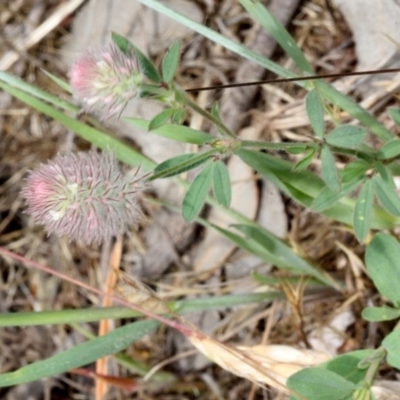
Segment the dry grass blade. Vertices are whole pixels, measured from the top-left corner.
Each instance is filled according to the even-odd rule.
[[[304,368],[314,366],[329,360],[330,356],[318,351],[302,349],[296,349],[290,346],[282,345],[231,346],[223,344],[209,337],[205,337],[201,338],[192,336],[188,338],[194,346],[211,360],[226,370],[236,375],[247,379],[258,384],[267,384],[281,391],[289,393],[286,384],[287,379],[292,375]]]

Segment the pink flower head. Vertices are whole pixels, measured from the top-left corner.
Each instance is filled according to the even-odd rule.
[[[27,202],[28,208],[27,212],[32,215],[35,221],[44,225],[48,233],[56,233],[60,235],[67,235],[72,240],[82,241],[88,244],[93,243],[99,243],[104,239],[127,232],[129,226],[135,223],[140,215],[140,211],[137,200],[137,192],[142,190],[137,181],[123,176],[116,161],[111,152],[97,153],[93,151],[88,153],[80,153],[63,156],[58,155],[46,164],[42,164],[39,168],[30,172],[22,192]]]
[[[138,67],[138,62],[136,57],[133,52],[128,56],[123,53],[114,43],[108,46],[94,51],[88,52],[74,62],[69,71],[70,82],[75,98],[82,104],[84,112],[93,112],[101,118],[106,119],[112,116],[120,115],[128,102],[133,98],[139,94],[138,86],[143,80]]]

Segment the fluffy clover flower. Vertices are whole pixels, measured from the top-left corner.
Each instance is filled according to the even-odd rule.
[[[35,221],[44,225],[48,233],[65,234],[72,240],[81,241],[88,244],[99,243],[104,239],[126,232],[129,226],[135,223],[141,215],[137,200],[137,193],[142,190],[137,181],[122,175],[116,160],[111,152],[97,153],[93,151],[88,153],[80,153],[63,156],[59,154],[52,160],[29,173],[22,193],[26,199],[28,207],[27,212],[32,215]]]
[[[138,63],[137,58],[133,52],[129,56],[124,54],[115,44],[108,45],[110,46],[88,52],[74,62],[69,71],[70,83],[75,97],[81,104],[84,112],[92,112],[97,115],[102,119],[106,119],[112,116],[119,116],[128,102],[139,94],[138,86],[143,79],[138,67]]]

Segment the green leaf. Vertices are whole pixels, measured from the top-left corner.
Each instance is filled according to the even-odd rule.
[[[289,377],[287,384],[290,389],[304,397],[299,397],[293,394],[290,399],[302,400],[306,399],[319,400],[347,400],[357,388],[355,384],[347,380],[341,376],[329,370],[321,368],[306,368]]]
[[[195,168],[206,162],[216,152],[214,149],[203,153],[193,153],[183,154],[172,158],[165,161],[161,163],[154,169],[153,174],[149,179],[151,181],[160,178],[164,178],[171,177]]]
[[[320,97],[316,89],[312,89],[308,94],[306,98],[306,108],[309,119],[312,127],[315,133],[321,140],[324,136],[324,129],[325,125],[324,118],[324,110],[322,102]]]
[[[161,77],[153,63],[145,56],[143,52],[127,39],[124,37],[114,32],[112,34],[112,40],[125,55],[130,56],[133,52],[136,56],[138,60],[140,70],[147,78],[154,82],[159,83],[162,81]]]
[[[338,127],[331,132],[326,136],[326,140],[329,145],[337,147],[353,149],[360,145],[367,135],[367,133],[365,129],[361,127],[350,125],[343,125]]]
[[[186,126],[171,124],[166,124],[156,129],[152,130],[152,133],[164,137],[181,142],[202,145],[215,140],[215,137],[211,135],[204,132],[193,129]],[[124,118],[127,122],[131,124],[144,130],[148,131],[149,129],[150,122],[146,120],[142,119],[130,118]]]
[[[167,122],[171,117],[178,109],[174,108],[170,108],[163,111],[155,116],[150,122],[148,126],[148,131],[153,131],[159,128],[160,128],[167,123]]]
[[[185,220],[189,222],[194,220],[198,215],[203,207],[208,194],[210,189],[212,185],[213,177],[213,166],[210,162],[194,179],[190,185],[187,191],[183,200],[182,209],[182,214]]]
[[[363,177],[366,171],[371,168],[370,164],[364,161],[360,160],[356,160],[356,161],[351,162],[344,167],[340,172],[340,175],[342,179],[342,182],[345,183],[350,182],[361,177]]]
[[[258,255],[268,253],[274,255],[273,259],[269,258],[268,261],[273,263],[280,268],[284,269],[296,274],[303,275],[309,275],[314,277],[330,286],[335,286],[335,284],[329,275],[318,269],[318,268],[307,262],[292,251],[288,252],[288,246],[282,241],[276,238],[268,231],[258,226],[240,224],[232,226],[247,236],[247,240],[254,240],[264,251]]]
[[[382,307],[367,307],[362,310],[362,317],[366,320],[372,322],[388,321],[400,318],[400,310],[385,305]]]
[[[373,205],[373,185],[372,181],[368,178],[363,186],[358,196],[355,207],[354,212],[354,221],[353,223],[357,239],[361,242],[364,242],[369,232],[371,224],[371,217]]]
[[[333,191],[328,187],[325,187],[318,195],[314,200],[311,206],[312,210],[316,212],[320,212],[327,209],[333,205],[343,197],[349,194],[354,190],[362,183],[362,179],[358,179],[358,180],[344,184],[339,192]]]
[[[364,379],[368,370],[359,368],[361,362],[374,354],[374,350],[368,350],[359,350],[347,353],[337,356],[331,360],[324,363],[319,366],[320,367],[331,371],[341,376],[347,380],[356,384],[364,380]]]
[[[400,141],[399,139],[395,139],[384,144],[379,150],[377,154],[377,157],[379,160],[383,160],[392,158],[396,157],[400,155]]]
[[[69,93],[72,93],[72,90],[70,84],[62,79],[58,77],[43,69],[42,68],[42,72],[47,76],[54,82],[64,90]]]
[[[85,342],[76,346],[71,349],[55,355],[45,360],[36,362],[23,367],[13,372],[5,373],[0,375],[0,387],[16,385],[41,379],[47,377],[57,375],[75,368],[90,364],[100,358],[122,351],[137,340],[150,333],[159,323],[153,320],[147,320],[132,323],[116,329],[107,334]]]
[[[181,125],[185,122],[187,113],[186,110],[187,109],[182,108],[181,109],[177,109],[177,110],[172,116],[172,122],[175,124]]]
[[[181,41],[179,40],[173,43],[168,50],[162,62],[162,73],[164,82],[169,83],[173,80],[179,63],[181,51]]]
[[[299,171],[307,169],[308,166],[310,165],[314,158],[316,153],[316,149],[312,149],[305,157],[298,162],[296,164],[293,169],[293,171]]]
[[[390,116],[397,125],[400,126],[400,109],[396,108],[389,108],[388,111],[389,116]]]
[[[336,192],[340,190],[340,180],[337,168],[336,167],[335,160],[331,151],[326,145],[321,150],[322,175],[324,179],[326,184],[331,190]]]
[[[378,233],[368,245],[365,256],[366,266],[370,276],[379,292],[385,297],[395,304],[395,306],[400,307],[400,245],[398,241],[390,235],[382,233]]]
[[[393,215],[400,216],[400,199],[398,194],[395,188],[391,185],[386,182],[381,176],[375,175],[372,179],[374,186],[375,192],[380,202],[385,209]]]
[[[229,208],[231,201],[231,189],[230,178],[228,169],[226,165],[223,161],[219,160],[213,163],[213,190],[215,197],[220,205],[225,206],[223,207]]]
[[[388,364],[400,370],[400,350],[399,352],[400,344],[400,329],[396,329],[386,336],[381,345],[386,349],[387,353],[387,359]]]
[[[390,168],[391,167],[386,166],[380,162],[376,162],[375,166],[380,175],[386,184],[390,185],[394,189],[396,190],[396,185],[394,181],[392,172]]]

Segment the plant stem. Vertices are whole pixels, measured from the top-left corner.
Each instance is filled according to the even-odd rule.
[[[209,112],[200,107],[194,102],[192,101],[187,97],[186,100],[186,105],[196,112],[198,113],[211,122],[223,133],[227,136],[232,138],[236,138],[236,135],[221,121],[217,118],[216,118]]]

